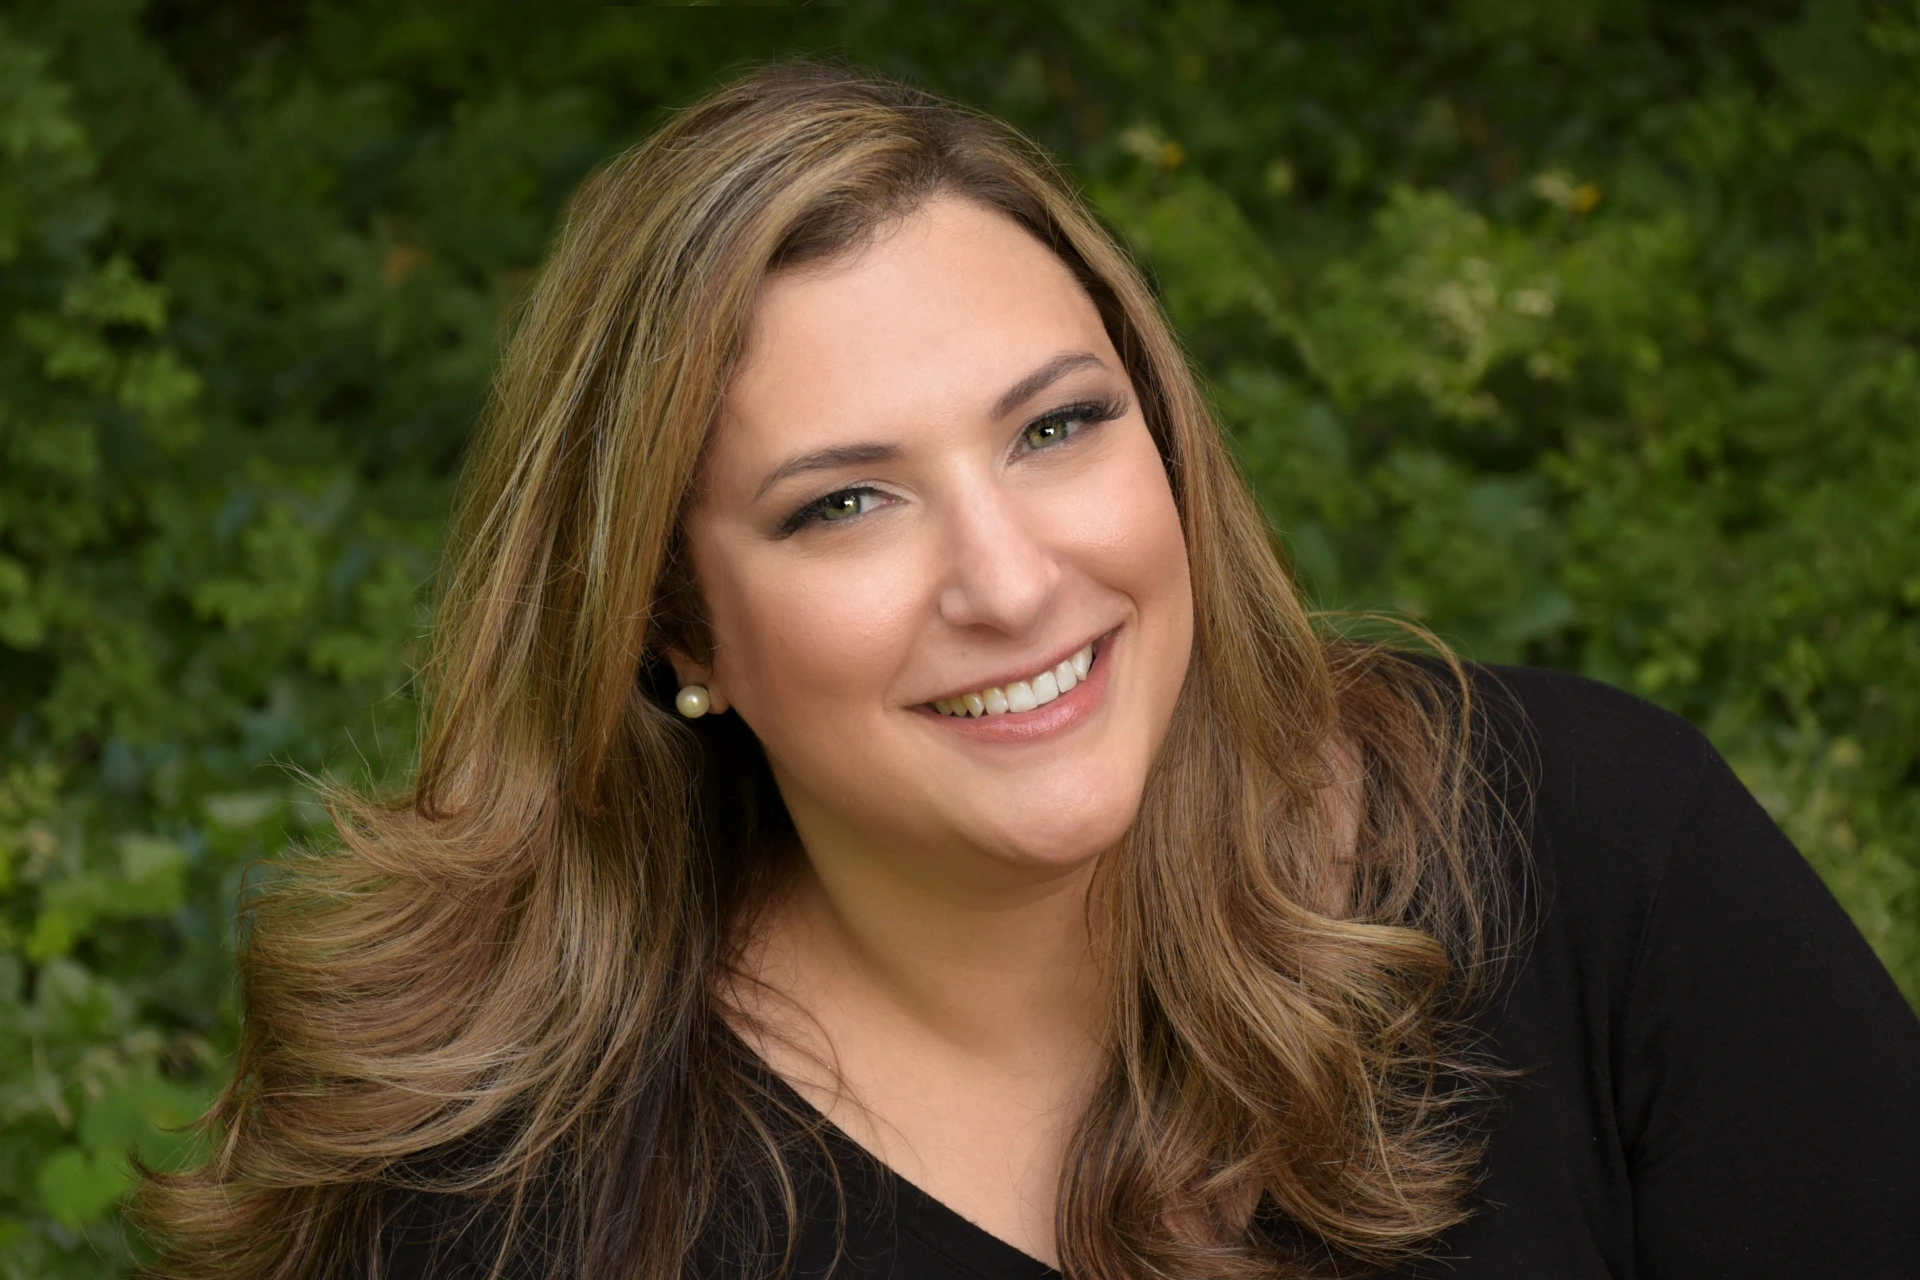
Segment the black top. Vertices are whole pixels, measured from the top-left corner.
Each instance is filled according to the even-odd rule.
[[[1496,1058],[1524,1070],[1494,1115],[1477,1215],[1445,1237],[1432,1259],[1396,1275],[1471,1280],[1699,1280],[1704,1277],[1920,1280],[1920,1022],[1826,888],[1702,736],[1684,720],[1602,685],[1553,672],[1499,667],[1479,673],[1509,690],[1531,728],[1533,934],[1479,1023]],[[857,1280],[1049,1280],[1058,1274],[904,1182],[830,1125],[826,1132],[847,1197],[845,1253],[835,1274]],[[834,1201],[825,1169],[801,1167],[804,1220],[793,1275],[824,1277],[840,1250]],[[393,1277],[485,1275],[444,1251],[436,1268],[418,1235],[388,1253]],[[688,1274],[719,1280],[712,1259],[694,1259]],[[1495,736],[1515,735],[1515,717],[1495,717]]]

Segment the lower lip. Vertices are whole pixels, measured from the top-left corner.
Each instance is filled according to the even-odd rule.
[[[947,716],[927,707],[919,708],[920,713],[936,721],[942,726],[977,741],[993,743],[1021,743],[1063,732],[1085,721],[1099,708],[1108,687],[1114,632],[1094,642],[1094,660],[1087,676],[1070,691],[1029,712],[970,717]]]

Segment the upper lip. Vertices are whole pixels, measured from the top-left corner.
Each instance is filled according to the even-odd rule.
[[[1049,659],[1037,659],[1026,665],[1012,668],[998,675],[985,678],[933,696],[916,705],[925,705],[990,688],[1003,688],[1008,684],[1033,678],[1043,671],[1049,671],[1090,645],[1098,646],[1112,634],[1111,630],[1077,642]]]

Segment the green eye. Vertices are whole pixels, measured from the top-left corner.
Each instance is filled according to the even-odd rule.
[[[807,503],[794,512],[779,528],[779,536],[790,536],[808,525],[843,522],[869,513],[888,504],[888,495],[872,487],[854,487],[830,493]]]
[[[1056,444],[1072,435],[1083,424],[1079,415],[1063,415],[1040,419],[1025,429],[1024,438],[1029,447],[1038,450]]]
[[[829,495],[821,500],[817,513],[819,519],[829,522],[845,519],[862,513],[865,507],[863,490],[848,490]]]

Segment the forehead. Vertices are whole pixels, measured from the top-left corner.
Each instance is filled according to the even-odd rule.
[[[1057,257],[1010,217],[949,197],[936,201],[897,223],[851,259],[773,276],[763,285],[738,372],[728,390],[715,446],[716,464],[726,455],[758,455],[906,431],[916,422],[982,413],[1007,386],[1062,350],[1090,350],[1117,370],[1118,364],[1092,301]]]

